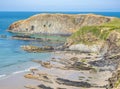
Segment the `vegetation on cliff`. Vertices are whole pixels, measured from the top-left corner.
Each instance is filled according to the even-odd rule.
[[[114,19],[111,21],[107,23],[105,23],[99,26],[85,26],[81,28],[76,32],[72,34],[72,36],[67,40],[70,41],[68,40],[72,41],[73,44],[77,44],[82,43],[87,44],[91,45],[89,44],[93,44],[106,40],[107,39],[111,32],[116,31],[116,32],[120,32],[120,19],[114,18],[116,19]]]

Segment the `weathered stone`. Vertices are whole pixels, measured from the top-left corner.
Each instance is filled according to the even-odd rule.
[[[43,89],[55,89],[50,87],[49,87],[42,84],[37,86],[40,88]]]
[[[51,46],[48,46],[40,47],[29,45],[24,45],[26,46],[21,46],[21,47],[24,51],[31,52],[40,52],[49,51],[53,51],[55,49]]]
[[[24,51],[31,52],[40,52],[45,51],[41,48],[36,46],[29,45],[25,45],[27,46],[21,46],[21,47]]]
[[[72,81],[65,79],[57,78],[56,81],[58,84],[62,84],[70,86],[81,87],[88,88],[92,87],[90,86],[92,85],[86,82],[82,82]]]
[[[109,17],[102,16],[98,15],[88,14],[84,15],[86,14],[79,15],[81,14],[76,15],[60,14],[40,14],[33,16],[25,20],[22,20],[14,23],[10,26],[8,31],[12,32],[23,33],[29,33],[34,34],[32,33],[47,34],[70,34],[76,31],[81,27],[85,26],[98,25],[102,24],[103,23],[108,22],[112,19]]]
[[[41,66],[43,66],[47,68],[52,68],[52,66],[50,62],[43,62],[42,61]]]

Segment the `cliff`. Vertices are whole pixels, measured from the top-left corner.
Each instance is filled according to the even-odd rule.
[[[49,34],[70,34],[77,31],[80,28],[84,26],[87,26],[100,25],[100,24],[108,22],[112,20],[112,17],[107,17],[98,15],[90,14],[79,14],[75,15],[61,14],[37,14],[39,15],[35,15],[27,19],[18,21],[12,24],[8,29],[8,31],[12,32],[21,33],[32,33]]]
[[[112,48],[110,50],[113,48],[117,51],[120,47],[120,36],[119,38],[120,34],[120,19],[118,18],[114,18],[113,20],[107,23],[104,23],[98,26],[85,26],[81,28],[76,32],[71,35],[72,36],[68,38],[66,43],[65,45],[69,47],[72,50],[86,50],[87,52],[92,50],[94,52],[102,51],[103,52],[104,50],[104,53],[106,49],[106,52],[109,45],[110,47],[108,48]],[[110,51],[109,53],[111,53]]]

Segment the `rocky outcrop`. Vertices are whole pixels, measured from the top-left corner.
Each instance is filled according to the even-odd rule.
[[[43,39],[40,39],[33,37],[25,35],[21,36],[16,35],[11,37],[12,39],[23,40],[37,40],[41,41]]]
[[[112,75],[112,77],[108,79],[109,81],[108,89],[120,89],[120,63],[117,69]],[[119,56],[119,58],[120,58],[120,57]]]
[[[120,33],[116,31],[113,31],[113,33],[112,31],[108,37],[108,39],[107,39],[105,44],[103,45],[106,46],[102,48],[106,49],[105,48],[107,49],[105,55],[106,59],[112,59],[113,57],[113,60],[115,56],[119,54],[120,54]]]
[[[48,46],[40,47],[29,45],[24,45],[20,47],[25,51],[30,52],[40,52],[49,51],[53,51],[55,49],[51,46]]]
[[[103,49],[102,47],[102,51],[104,48],[105,53],[104,51],[104,56],[105,60],[109,60],[109,63],[112,63],[113,66],[114,64],[116,68],[113,73],[111,78],[108,79],[109,83],[108,85],[108,89],[120,89],[120,33],[115,31],[111,32],[111,33],[106,41],[106,44],[105,42]]]
[[[94,44],[96,45],[91,45],[79,44],[76,44],[69,46],[69,50],[71,50],[83,52],[87,53],[92,52],[96,52],[96,53],[100,51],[101,45],[98,45]]]
[[[47,34],[70,34],[76,31],[81,27],[84,26],[99,25],[103,23],[105,23],[111,21],[112,18],[111,17],[99,16],[101,15],[85,14],[71,15],[65,14],[40,14],[33,16],[25,20],[18,21],[12,24],[8,29],[8,31],[12,32],[23,33],[28,33],[33,34],[31,33]]]

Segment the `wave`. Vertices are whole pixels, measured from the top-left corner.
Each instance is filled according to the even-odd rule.
[[[2,78],[6,76],[7,75],[4,74],[0,75],[0,78]]]
[[[30,67],[24,70],[17,71],[12,73],[13,75],[16,74],[22,73],[30,71],[30,69],[37,68],[41,67],[39,66],[32,66],[34,67]]]
[[[19,74],[22,73],[29,72],[31,70],[29,69],[38,68],[41,66],[31,66],[31,67],[24,69],[26,70],[21,70],[13,72],[9,74],[1,74],[0,76],[0,80],[8,78],[12,76],[13,75]]]

